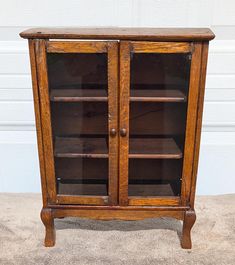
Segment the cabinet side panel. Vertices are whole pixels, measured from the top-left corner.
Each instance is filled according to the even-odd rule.
[[[194,152],[194,159],[192,177],[191,187],[190,202],[191,207],[194,208],[194,204],[196,187],[196,183],[198,167],[199,156],[200,146],[201,135],[202,121],[203,112],[204,100],[205,89],[206,73],[207,66],[208,52],[209,44],[210,43],[206,42],[202,45],[201,67],[200,77],[199,92],[198,106],[197,113],[197,119],[196,134]]]
[[[43,207],[45,207],[47,203],[47,190],[46,179],[44,158],[43,143],[42,133],[41,122],[40,103],[38,87],[37,74],[36,64],[35,45],[35,41],[33,40],[29,40],[30,65],[31,65],[32,86],[33,90],[34,105],[35,117],[36,124],[37,140],[38,149],[39,161],[40,168],[41,182],[42,195],[43,203]]]
[[[46,40],[37,40],[36,45],[36,56],[37,66],[38,82],[40,98],[41,120],[43,140],[44,155],[45,159],[46,179],[47,184],[48,200],[51,202],[56,202],[56,193],[55,172],[54,165],[53,146],[52,133],[51,124],[50,103],[49,99],[48,80],[47,72],[46,51]]]
[[[201,61],[201,53],[202,47],[201,43],[194,43],[194,50],[192,54],[192,58],[190,74],[190,83],[189,87],[188,106],[187,114],[186,129],[186,133],[184,153],[183,170],[182,177],[181,198],[181,202],[183,206],[189,203],[189,199],[191,188],[191,181],[193,164],[194,154],[194,146],[196,133],[197,111],[198,98],[200,81]]]

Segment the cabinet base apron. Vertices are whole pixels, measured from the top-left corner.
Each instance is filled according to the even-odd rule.
[[[166,217],[178,219],[183,221],[183,225],[181,239],[181,244],[182,248],[186,249],[190,249],[192,247],[191,238],[191,230],[194,224],[196,219],[196,215],[195,210],[188,207],[132,207],[110,206],[90,206],[68,205],[51,205],[47,208],[42,208],[41,214],[41,218],[43,223],[45,227],[45,239],[44,243],[46,247],[51,247],[55,245],[55,234],[54,219],[57,218],[72,217],[87,218],[99,220],[127,220],[131,221],[138,220],[142,220],[148,218],[157,218]]]

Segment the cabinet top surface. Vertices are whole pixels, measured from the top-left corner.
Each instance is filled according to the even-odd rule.
[[[122,28],[118,27],[102,28],[85,28],[32,28],[24,31],[20,33],[21,38],[36,39],[97,39],[124,40],[141,40],[164,41],[207,41],[213,39],[215,36],[213,32],[208,28]]]

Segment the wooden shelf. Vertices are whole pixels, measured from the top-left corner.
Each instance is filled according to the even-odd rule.
[[[108,101],[107,92],[105,89],[52,89],[50,95],[50,100],[56,102],[80,102],[85,101],[106,102]],[[186,96],[179,90],[170,90],[148,89],[132,89],[130,99],[131,102],[186,102]]]
[[[61,137],[57,137],[55,141],[55,149],[54,153],[55,157],[80,158],[108,158],[108,144],[105,138],[85,138],[81,137],[79,138]],[[159,159],[178,159],[182,158],[182,153],[172,138],[130,138],[129,151],[129,158]]]
[[[186,96],[179,90],[170,90],[164,89],[166,90],[152,89],[131,89],[131,92],[130,101],[135,102],[185,102],[186,100]]]
[[[79,158],[108,158],[108,146],[105,138],[84,138],[80,137],[80,138],[61,137],[57,137],[55,141],[55,148],[54,153],[55,157]]]
[[[174,139],[170,138],[130,138],[129,149],[129,158],[135,158],[156,159],[178,159],[182,158],[182,153],[181,151],[175,142]]]
[[[52,89],[50,95],[50,99],[51,101],[60,102],[77,102],[88,101],[103,102],[107,102],[108,100],[107,93],[106,89],[80,89],[71,89],[67,88],[69,89]]]
[[[152,185],[140,184],[129,184],[128,187],[128,195],[131,196],[175,196],[170,184],[156,184]]]

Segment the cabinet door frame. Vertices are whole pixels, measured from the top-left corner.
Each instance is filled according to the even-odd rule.
[[[112,41],[52,41],[41,39],[35,41],[34,49],[35,47],[35,58],[32,57],[36,64],[37,76],[38,98],[34,98],[34,102],[39,101],[39,106],[40,118],[37,122],[37,130],[42,132],[41,138],[39,139],[42,143],[42,147],[40,153],[41,160],[43,161],[44,171],[42,178],[44,198],[47,204],[74,204],[97,205],[116,205],[118,198],[118,136],[116,135],[111,137],[110,134],[111,129],[118,131],[118,41]],[[58,195],[56,189],[56,182],[52,134],[51,121],[50,104],[47,62],[47,53],[107,53],[108,75],[108,114],[109,156],[108,196],[68,195]],[[33,47],[30,48],[33,52]]]
[[[190,193],[193,162],[194,146],[197,115],[197,106],[199,86],[200,76],[201,54],[201,43],[181,42],[154,42],[146,41],[142,42],[134,41],[120,41],[120,107],[119,114],[120,112],[119,123],[120,129],[125,128],[127,132],[126,137],[119,136],[120,151],[119,162],[119,204],[125,206],[130,205],[134,206],[149,205],[163,206],[167,205],[172,206],[187,205],[189,200]],[[147,196],[128,196],[128,180],[129,174],[128,169],[129,157],[128,159],[129,149],[129,119],[130,97],[130,62],[131,52],[138,53],[191,53],[192,57],[190,71],[189,91],[187,116],[186,125],[185,145],[182,175],[181,192],[181,196],[161,196],[157,197]]]

